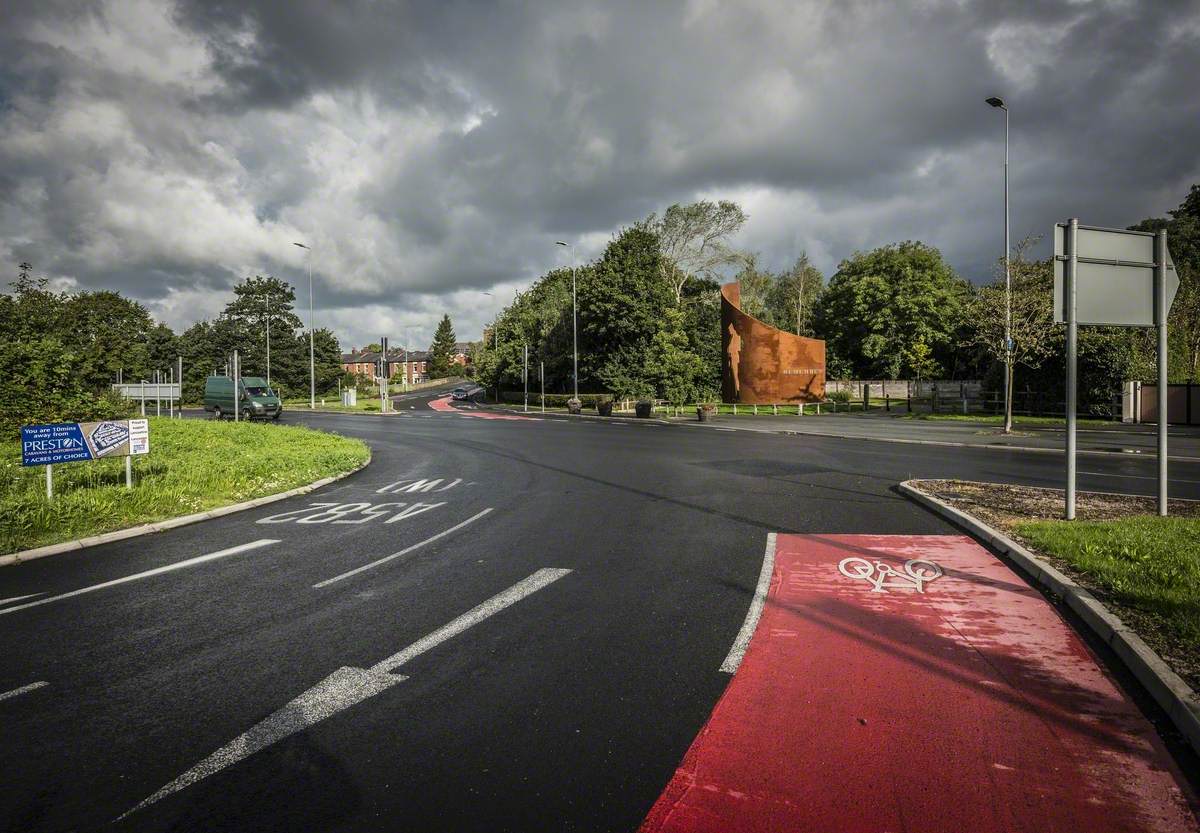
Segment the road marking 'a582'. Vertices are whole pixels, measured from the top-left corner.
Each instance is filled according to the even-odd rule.
[[[321,524],[331,522],[337,524],[361,524],[386,517],[383,523],[390,524],[445,505],[445,502],[433,503],[415,503],[393,502],[374,504],[364,502],[341,504],[334,502],[310,503],[306,508],[277,514],[258,520],[258,524],[273,524],[294,522],[301,524]]]

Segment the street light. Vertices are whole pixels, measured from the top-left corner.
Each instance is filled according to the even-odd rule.
[[[1004,258],[1005,274],[1005,350],[1004,383],[1005,418],[1004,429],[1006,433],[1010,432],[1012,427],[1011,398],[1011,379],[1012,349],[1011,324],[1010,236],[1008,168],[1009,170],[1009,110],[1005,102],[997,97],[990,97],[985,100],[990,106],[1003,110],[1005,114],[1004,198],[1005,226],[1005,254]]]
[[[310,410],[315,410],[315,370],[314,327],[313,304],[312,262],[312,248],[302,243],[297,242],[293,244],[307,251],[310,305]]]
[[[573,321],[573,338],[574,388],[574,398],[578,400],[578,358],[577,335],[577,313],[576,290],[576,262],[574,245],[563,241],[556,241],[556,245],[567,247],[571,249],[571,258]]]

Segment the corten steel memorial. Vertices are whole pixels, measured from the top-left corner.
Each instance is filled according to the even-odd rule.
[[[743,312],[740,308],[740,283],[734,282],[721,286],[722,368],[722,397],[724,402],[743,404],[771,404],[798,403],[823,400],[825,391],[825,344],[823,340],[802,337],[774,328]]]

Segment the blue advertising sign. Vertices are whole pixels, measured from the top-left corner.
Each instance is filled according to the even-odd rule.
[[[50,465],[69,462],[94,460],[103,457],[119,457],[149,453],[147,420],[116,420],[102,422],[31,425],[21,427],[22,466]]]

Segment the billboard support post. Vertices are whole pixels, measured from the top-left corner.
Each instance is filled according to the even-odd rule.
[[[1066,465],[1065,518],[1074,521],[1076,512],[1076,438],[1077,378],[1077,345],[1078,323],[1076,319],[1077,307],[1076,284],[1078,219],[1072,217],[1068,224],[1066,246],[1068,260],[1066,266],[1064,285],[1064,305],[1067,327],[1066,360]]]
[[[52,500],[53,496],[53,477],[52,473],[53,465],[49,463],[46,467],[46,491],[47,501]]]
[[[1168,513],[1168,345],[1167,320],[1168,315],[1167,298],[1167,241],[1166,230],[1160,230],[1155,238],[1155,304],[1157,332],[1157,360],[1158,380],[1157,391],[1158,417],[1157,433],[1158,479],[1158,514],[1165,517]]]
[[[132,456],[125,456],[125,484],[127,489],[132,489],[132,481],[131,464]]]

